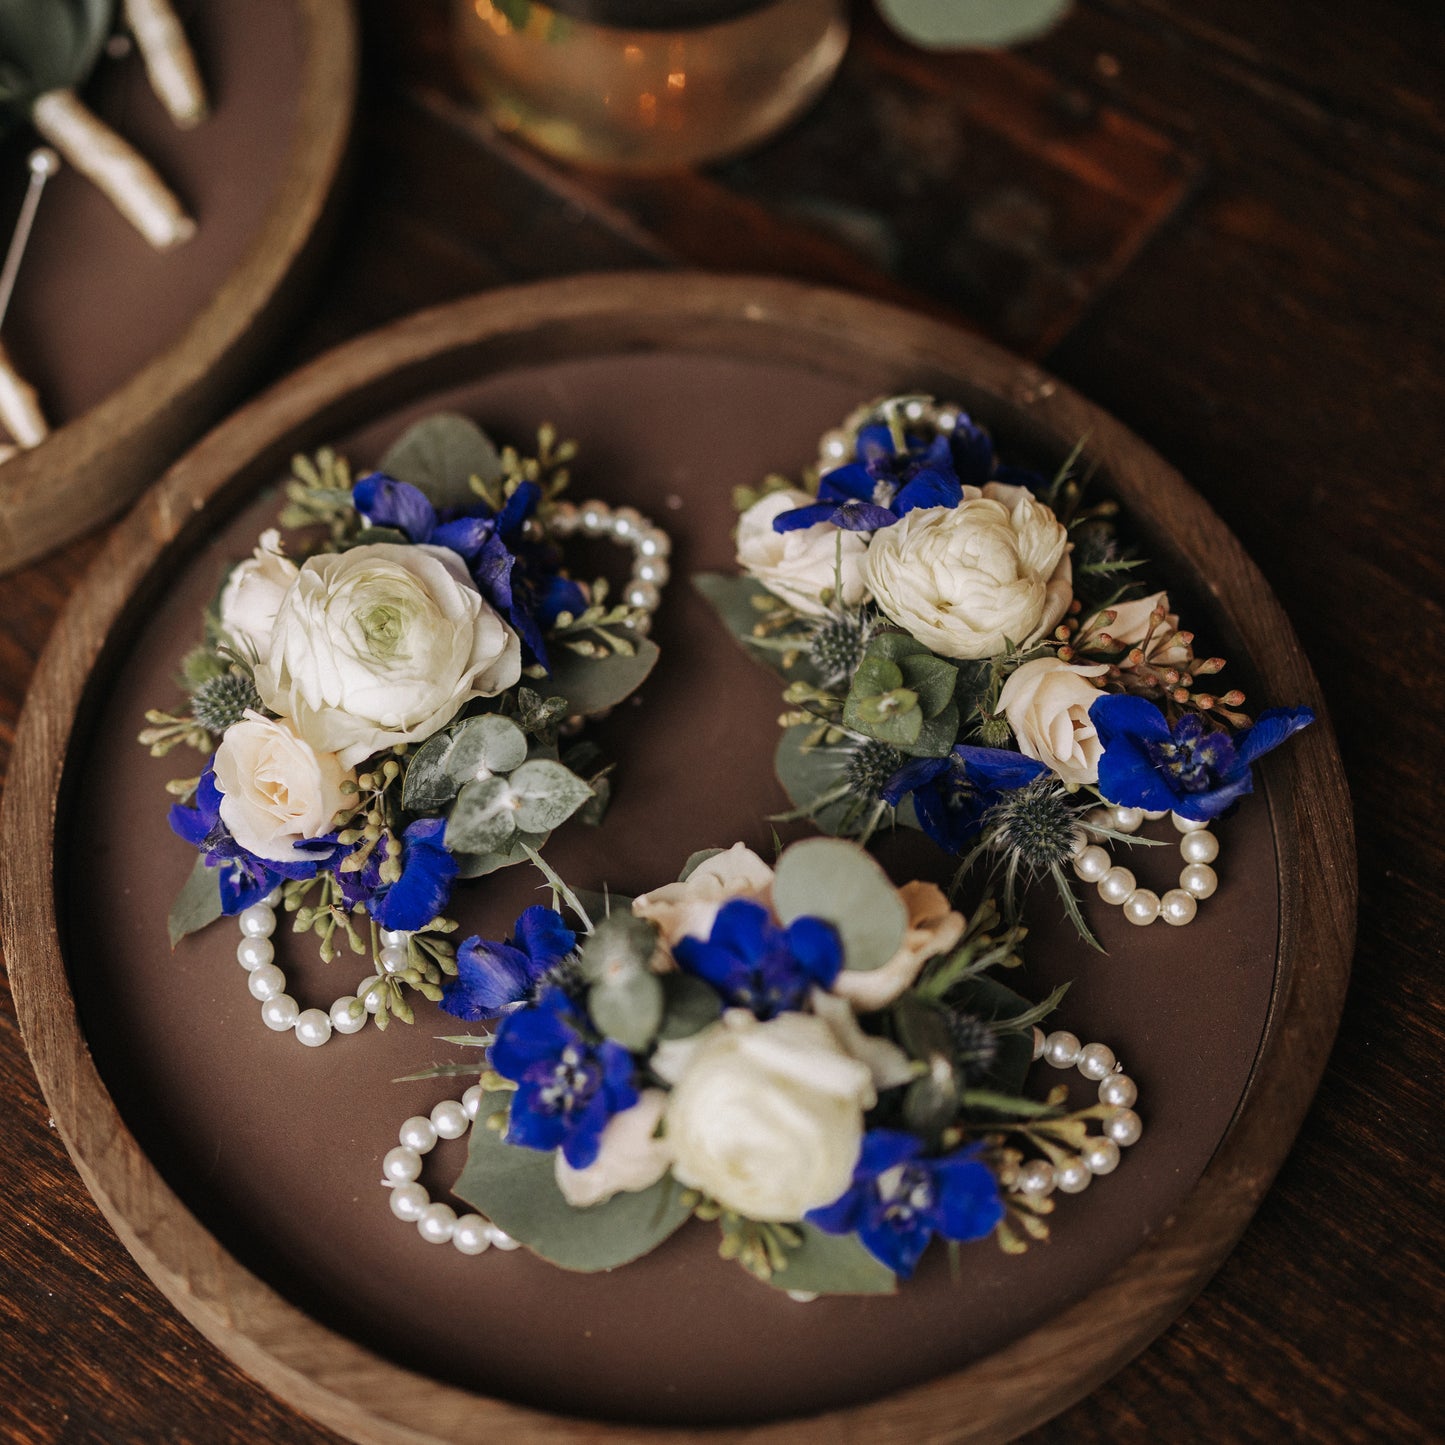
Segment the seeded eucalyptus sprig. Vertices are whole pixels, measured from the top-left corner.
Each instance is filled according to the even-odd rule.
[[[328,447],[322,447],[311,457],[299,454],[292,458],[292,477],[286,484],[287,505],[280,514],[280,525],[290,530],[324,525],[334,546],[341,547],[361,529],[361,522],[352,503],[352,476],[348,461]]]

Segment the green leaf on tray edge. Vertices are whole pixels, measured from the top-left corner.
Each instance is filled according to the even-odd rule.
[[[173,950],[184,936],[201,930],[222,916],[219,869],[208,867],[204,855],[199,854],[191,872],[172,905],[168,917],[169,940]]]
[[[473,420],[456,413],[443,412],[428,417],[409,428],[383,455],[378,469],[423,491],[435,507],[475,505],[479,499],[468,483],[473,475],[492,485],[503,477],[500,453],[487,435]]]

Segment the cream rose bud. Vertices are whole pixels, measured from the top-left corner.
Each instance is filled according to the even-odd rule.
[[[867,599],[861,568],[867,545],[864,536],[823,522],[799,530],[781,533],[773,530],[774,519],[788,511],[814,503],[815,499],[802,491],[791,489],[768,494],[741,515],[737,537],[739,566],[775,594],[805,615],[820,616],[827,611],[820,599],[822,592],[836,589],[841,574],[842,603],[853,607]]]
[[[873,535],[864,560],[863,578],[878,605],[889,618],[939,655],[964,659],[985,658],[1000,652],[1007,642],[1026,644],[1058,625],[1072,598],[1072,578],[1066,531],[1049,508],[1025,495],[1011,506],[987,496],[969,497],[954,508],[917,509]]]
[[[1131,647],[1141,645],[1152,631],[1153,635],[1148,655],[1150,660],[1163,664],[1179,664],[1190,657],[1190,648],[1174,640],[1179,630],[1179,617],[1169,610],[1167,592],[1161,591],[1142,599],[1113,603],[1109,609],[1115,613],[1114,621],[1109,623],[1098,622],[1097,630],[1105,631],[1118,643]],[[1162,623],[1154,625],[1153,614],[1162,603],[1166,614]],[[1091,619],[1089,626],[1098,619]]]
[[[243,652],[263,661],[269,653],[274,620],[283,600],[298,573],[298,567],[283,555],[278,530],[268,529],[261,536],[253,556],[239,564],[232,570],[222,591],[218,606],[221,627]]]
[[[560,1148],[555,1154],[555,1178],[566,1202],[574,1207],[587,1207],[604,1202],[619,1192],[638,1192],[649,1188],[666,1173],[672,1158],[666,1142],[656,1136],[667,1099],[665,1090],[645,1089],[636,1105],[613,1116],[604,1127],[596,1160],[585,1169],[575,1169],[567,1163]]]
[[[962,935],[966,924],[963,915],[951,909],[945,895],[934,883],[915,881],[902,886],[898,891],[908,910],[908,921],[903,940],[893,956],[879,968],[871,970],[842,969],[833,984],[831,992],[849,1001],[860,1012],[870,1012],[886,1007],[915,982],[926,961],[953,948]]]
[[[213,762],[216,784],[221,793],[219,815],[237,842],[250,853],[264,860],[298,862],[294,844],[326,835],[336,815],[352,801],[341,787],[352,775],[332,752],[320,752],[298,735],[284,719],[270,719],[249,710],[224,732]]]
[[[664,942],[671,948],[685,936],[705,940],[710,936],[715,917],[724,903],[739,897],[769,906],[774,875],[773,869],[741,842],[700,864],[684,881],[671,883],[634,898],[632,913],[655,924]]]
[[[1103,750],[1088,712],[1101,693],[1089,679],[1107,673],[1107,665],[1069,665],[1051,656],[1024,663],[1006,680],[998,701],[1023,753],[1050,768],[1070,787],[1098,781],[1098,761]]]
[[[256,686],[266,708],[292,719],[298,732],[319,749],[337,752],[347,768],[380,750],[431,736],[473,698],[497,695],[519,679],[521,667],[519,638],[477,591],[461,559],[447,548],[382,543],[309,558],[276,613],[270,656],[256,669]]]
[[[673,1175],[686,1186],[700,1190],[726,1208],[758,1221],[791,1221],[840,1197],[850,1185],[863,1137],[863,1114],[876,1098],[870,1066],[851,1056],[824,1019],[792,1011],[761,1023],[748,1011],[735,1009],[695,1038],[665,1043],[654,1053],[653,1066],[673,1086],[664,1115],[664,1137],[673,1155]]]

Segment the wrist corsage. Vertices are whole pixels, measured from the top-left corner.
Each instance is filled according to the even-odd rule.
[[[1252,762],[1313,720],[1308,707],[1268,709],[1251,720],[1239,690],[1214,690],[1225,659],[1199,656],[1163,591],[1147,592],[1118,534],[1113,503],[1088,504],[1077,451],[1051,479],[1000,461],[989,434],[960,410],[920,396],[898,396],[869,405],[822,438],[818,466],[797,486],[778,476],[739,494],[738,577],[703,575],[695,581],[737,638],[788,681],[775,767],[795,811],[829,832],[867,840],[882,826],[918,827],[966,870],[984,861],[1001,877],[1005,914],[1015,918],[1023,886],[1051,878],[1082,937],[1095,943],[1074,895],[1070,871],[1136,923],[1186,924],[1216,888],[1218,842],[1209,825],[1252,788]],[[1170,815],[1182,839],[1179,884],[1159,896],[1114,862],[1108,842],[1145,842],[1140,825]]]
[[[207,757],[200,775],[172,782],[171,827],[201,854],[170,915],[171,943],[225,915],[240,919],[239,958],[267,1025],[313,1046],[395,1016],[411,1022],[408,989],[437,1002],[456,966],[446,911],[453,884],[538,856],[551,831],[575,815],[598,822],[609,795],[609,768],[595,747],[572,736],[582,718],[607,711],[643,683],[659,654],[646,635],[666,572],[667,538],[634,512],[562,501],[574,448],[543,427],[535,457],[500,451],[467,419],[445,414],[417,424],[354,486],[347,462],[328,451],[296,461],[279,529],[265,531],[253,556],[231,567],[205,620],[204,642],[181,665],[188,703],[176,712],[151,711],[140,740],[157,756],[188,744]],[[280,909],[318,937],[322,960],[332,962],[341,942],[372,965],[359,986],[324,1009],[301,1009],[288,993],[270,941]],[[558,541],[579,528],[607,535],[634,552],[633,575],[616,605],[602,579],[586,587],[567,573]]]

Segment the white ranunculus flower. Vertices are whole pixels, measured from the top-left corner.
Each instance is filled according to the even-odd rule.
[[[879,968],[871,970],[842,969],[831,989],[862,1013],[885,1008],[914,983],[927,960],[952,949],[963,934],[965,923],[963,915],[951,909],[941,889],[929,882],[916,881],[903,885],[898,891],[908,910],[908,923],[902,942],[892,957]]]
[[[269,528],[261,536],[253,556],[237,565],[231,572],[220,596],[218,607],[221,627],[242,651],[264,661],[269,652],[273,623],[282,601],[298,573],[297,565],[283,555],[279,532]]]
[[[648,1188],[666,1173],[672,1157],[665,1141],[655,1136],[668,1098],[666,1092],[656,1088],[643,1090],[636,1105],[611,1117],[603,1129],[597,1159],[585,1169],[576,1169],[567,1163],[560,1148],[555,1155],[555,1177],[565,1200],[574,1207],[589,1207],[603,1202],[620,1192],[638,1192]]]
[[[816,499],[801,491],[789,489],[768,494],[741,515],[737,534],[738,564],[746,572],[801,613],[821,617],[827,610],[819,598],[824,591],[835,589],[841,573],[842,603],[853,607],[866,600],[867,592],[861,573],[867,545],[864,536],[823,522],[804,529],[782,533],[773,530],[773,520],[783,513],[813,503]]]
[[[940,655],[964,659],[986,658],[1000,652],[1008,640],[1020,645],[1035,640],[1058,624],[1073,597],[1067,533],[1049,508],[1025,495],[1011,507],[990,497],[967,498],[955,508],[929,508],[910,511],[897,524],[874,533],[864,560],[863,577],[876,602],[891,620]]]
[[[653,1056],[653,1068],[673,1085],[664,1117],[664,1135],[673,1155],[673,1175],[686,1186],[701,1190],[726,1208],[758,1221],[798,1221],[808,1210],[834,1202],[849,1187],[863,1138],[863,1114],[876,1098],[871,1068],[848,1053],[831,1027],[821,1018],[792,1011],[761,1023],[747,1010],[731,1009],[716,1024],[690,1039],[663,1043]]]
[[[1190,648],[1174,640],[1179,630],[1179,618],[1169,608],[1167,592],[1161,591],[1142,599],[1113,603],[1109,609],[1116,614],[1113,623],[1099,624],[1098,630],[1107,632],[1116,642],[1132,648],[1143,644],[1152,627],[1153,637],[1147,654],[1148,660],[1158,664],[1180,664],[1190,657]],[[1166,613],[1163,624],[1153,625],[1153,614],[1161,603]],[[1096,619],[1085,624],[1086,631]]]
[[[773,869],[741,842],[702,863],[685,881],[672,883],[643,894],[633,900],[632,913],[653,923],[669,948],[675,946],[684,936],[707,940],[717,914],[724,903],[739,897],[769,906],[774,875]]]
[[[337,752],[347,768],[382,749],[431,736],[471,699],[499,694],[518,680],[521,668],[519,639],[476,589],[460,557],[446,548],[381,543],[313,557],[301,567],[275,618],[269,655],[256,672],[256,686],[266,707],[293,720],[297,730],[319,749]]]
[[[1006,680],[998,702],[1024,754],[1046,765],[1071,787],[1098,781],[1098,762],[1103,750],[1088,712],[1101,693],[1089,679],[1107,673],[1107,665],[1070,665],[1050,656],[1024,663]]]
[[[298,862],[294,844],[327,834],[336,815],[351,802],[341,785],[353,776],[332,752],[320,752],[298,735],[285,720],[270,719],[248,710],[242,720],[231,725],[224,733],[213,762],[216,784],[222,795],[219,806],[220,817],[240,845],[259,858],[287,862]]]

